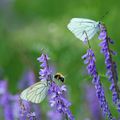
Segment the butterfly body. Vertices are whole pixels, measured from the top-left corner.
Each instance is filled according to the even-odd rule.
[[[70,22],[67,27],[68,27],[69,30],[79,39],[83,41],[85,41],[86,37],[86,33],[87,34],[87,38],[88,40],[92,39],[95,34],[100,30],[99,26],[100,22],[97,22],[93,20],[81,18],[72,18]]]

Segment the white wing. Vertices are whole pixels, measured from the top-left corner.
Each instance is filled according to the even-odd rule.
[[[22,92],[20,96],[21,98],[21,99],[35,103],[39,103],[43,101],[47,94],[49,86],[48,87],[47,81],[42,81],[38,82],[29,87]]]
[[[75,18],[71,19],[71,20],[67,27],[68,27],[69,30],[72,31],[73,35],[74,33],[76,37],[81,40],[84,41],[86,37],[86,33],[87,34],[88,40],[92,39],[92,38],[99,30],[99,22],[94,21],[92,20],[81,18]]]

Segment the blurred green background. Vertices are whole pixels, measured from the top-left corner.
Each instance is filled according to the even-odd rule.
[[[68,0],[0,0],[0,75],[1,79],[7,79],[9,83],[9,90],[14,94],[18,92],[16,84],[20,78],[26,68],[33,69],[36,75],[36,78],[38,78],[39,67],[39,63],[37,61],[37,57],[39,57],[41,53],[41,48],[44,48],[49,55],[51,59],[51,63],[55,66],[56,71],[61,72],[65,75],[65,84],[67,84],[69,92],[69,98],[72,103],[71,110],[75,116],[76,120],[82,120],[89,117],[89,112],[84,99],[86,94],[84,89],[87,84],[91,84],[91,79],[87,79],[87,75],[86,73],[85,66],[81,57],[86,52],[87,48],[81,41],[77,40],[73,34],[67,29],[67,25],[71,18],[76,17],[92,19],[97,21],[101,20],[107,26],[108,32],[111,37],[115,42],[115,46],[110,46],[119,54],[114,58],[119,66],[120,62],[120,46],[119,48],[120,40],[119,34],[120,28],[120,18],[119,14],[120,8],[120,1],[118,0],[114,1],[114,0]],[[100,54],[100,48],[98,45],[100,41],[98,40],[96,35],[90,43],[92,47],[95,52],[97,60],[97,68],[100,74],[105,74],[105,68],[102,54]],[[105,77],[101,79],[104,84],[107,95],[113,114],[117,116],[116,110],[111,101],[111,93],[109,89],[110,84]],[[118,67],[118,72],[120,71],[120,67]],[[109,11],[107,15],[104,14]]]

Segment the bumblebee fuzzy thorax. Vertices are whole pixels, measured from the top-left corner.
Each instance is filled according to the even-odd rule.
[[[62,82],[64,82],[64,76],[60,73],[56,73],[54,76],[54,78],[61,81]]]

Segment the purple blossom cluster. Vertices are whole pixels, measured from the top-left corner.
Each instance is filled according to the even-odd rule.
[[[53,109],[53,110],[48,111],[47,116],[48,120],[62,120],[63,116],[61,115],[62,114],[57,111]]]
[[[100,24],[100,32],[99,39],[103,41],[100,43],[101,51],[102,54],[103,52],[105,59],[105,63],[107,72],[106,73],[107,76],[109,81],[111,82],[110,90],[112,91],[112,98],[113,102],[117,105],[118,109],[119,113],[120,112],[120,108],[119,97],[119,89],[117,84],[118,80],[117,70],[117,66],[115,62],[113,61],[112,56],[112,55],[116,55],[116,52],[115,52],[110,49],[110,44],[109,46],[110,42],[112,44],[114,43],[107,34],[107,32],[106,27],[102,24]]]
[[[22,117],[23,118],[25,119],[26,116],[31,119],[35,119],[36,118],[38,120],[40,120],[41,116],[40,106],[36,105],[38,104],[33,104],[31,103],[20,99],[18,95],[13,98],[14,102],[14,104],[18,104],[20,107],[20,111],[19,109],[20,113],[24,113]],[[23,90],[31,85],[32,85],[34,84],[36,80],[35,79],[35,75],[33,71],[32,70],[28,70],[26,71],[25,71],[21,79],[18,83],[18,88],[21,90]],[[30,109],[32,108],[34,112],[29,112],[31,111]],[[16,109],[16,106],[15,107]]]
[[[27,70],[25,70],[21,78],[18,83],[18,89],[23,90],[27,87],[28,87],[33,84],[35,83],[35,75],[33,71],[29,69]]]
[[[31,107],[30,103],[29,103],[26,101],[24,101],[20,99],[19,102],[19,108],[20,106],[19,110],[20,114],[20,119],[23,120],[27,120],[25,119],[32,120],[40,120],[40,115],[38,118],[35,112],[31,112]],[[18,100],[18,99],[17,98],[17,100]]]
[[[39,73],[40,77],[40,80],[44,80],[48,83],[48,87],[49,87],[48,93],[50,97],[49,101],[50,105],[53,109],[47,113],[49,113],[48,119],[49,118],[53,120],[52,118],[53,116],[55,120],[61,120],[65,118],[67,118],[70,120],[74,120],[73,116],[69,108],[71,105],[71,104],[65,97],[65,93],[67,90],[65,86],[65,85],[60,86],[56,84],[56,81],[54,81],[53,75],[48,63],[49,58],[46,54],[42,54],[38,59],[39,62],[41,62],[41,68]],[[30,102],[22,100],[17,93],[15,96],[8,92],[7,85],[7,81],[0,81],[0,108],[1,106],[4,113],[3,119],[8,120],[20,119],[21,120],[41,120],[41,112],[39,106],[40,105],[30,103]],[[33,71],[29,70],[23,75],[23,76],[18,85],[19,90],[22,90],[26,88],[35,83],[35,77]],[[55,112],[57,116],[50,114],[51,113],[53,112],[54,109],[54,114]],[[35,112],[30,112],[33,111]]]
[[[106,116],[107,116],[109,120],[113,120],[112,114],[111,113],[107,102],[106,99],[104,92],[104,90],[100,80],[100,75],[99,77],[98,73],[96,69],[96,66],[95,61],[96,61],[94,53],[92,50],[93,49],[88,49],[86,54],[83,56],[82,55],[82,59],[84,59],[84,63],[87,64],[87,69],[89,76],[90,74],[93,79],[92,82],[94,85],[96,90],[96,94],[98,98],[99,103],[105,117]]]
[[[50,86],[49,90],[49,94],[51,95],[50,99],[49,103],[50,101],[50,106],[55,108],[59,113],[63,113],[65,116],[71,120],[74,120],[74,118],[69,108],[71,105],[71,104],[64,96],[66,90],[66,86],[64,85],[60,86],[62,87],[59,86],[53,81]]]
[[[46,80],[49,84],[49,88],[48,93],[50,96],[50,106],[53,107],[54,107],[54,109],[58,112],[63,114],[68,118],[71,120],[74,120],[74,118],[69,108],[71,105],[71,103],[66,99],[64,94],[67,90],[65,86],[66,85],[60,86],[58,86],[53,79],[52,71],[51,70],[48,64],[49,57],[47,56],[49,55],[43,54],[38,58],[39,63],[40,61],[41,63],[41,65],[39,65],[43,68],[39,70],[41,71],[39,73],[40,77],[40,80]]]
[[[42,54],[37,60],[42,64],[40,66],[41,68],[39,73],[40,77],[39,76],[40,80],[44,80],[48,81],[52,80],[51,73],[52,75],[52,72],[48,64],[48,60],[50,59],[47,54]]]
[[[10,100],[10,95],[7,89],[8,85],[7,86],[7,81],[1,80],[0,83],[0,104],[3,109],[4,115],[5,120],[13,120],[14,116],[13,117],[12,107],[9,102]]]
[[[103,117],[101,113],[100,108],[96,94],[95,89],[93,85],[86,85],[85,87],[86,95],[85,93],[86,99],[86,101],[91,115],[91,119],[94,120],[102,120]]]
[[[4,116],[2,115],[1,114],[0,118],[4,120],[4,119],[7,120],[12,120],[16,119],[23,120],[29,119],[30,120],[40,120],[40,112],[41,114],[39,106],[34,104],[28,103],[27,101],[21,100],[18,94],[14,95],[11,94],[8,90],[8,84],[6,80],[0,80],[0,109],[1,107],[4,114]],[[21,86],[20,90],[21,89],[22,91],[22,87],[25,87],[25,84],[26,85],[26,87],[29,86],[29,84],[34,84],[32,83],[35,82],[34,75],[34,74],[31,70],[27,72],[26,72],[24,77],[23,75],[23,79],[19,82],[19,86]],[[27,86],[25,83],[27,82],[25,81],[28,81],[28,85]],[[33,111],[35,112],[30,112]]]

